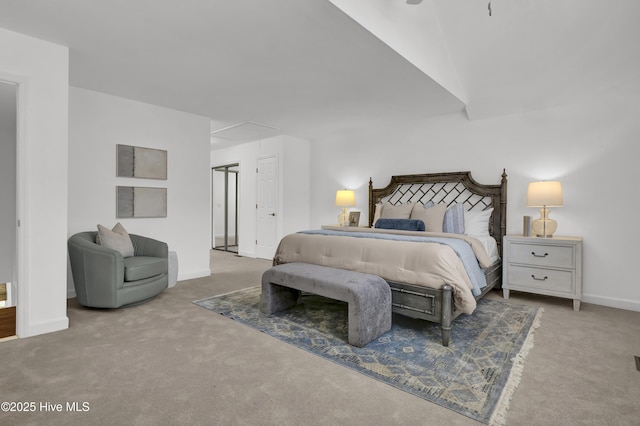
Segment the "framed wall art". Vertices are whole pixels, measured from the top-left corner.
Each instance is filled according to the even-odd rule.
[[[117,144],[117,177],[125,177],[167,180],[167,151],[164,150]]]
[[[167,217],[167,188],[117,186],[117,198],[116,202],[117,218],[154,218]]]

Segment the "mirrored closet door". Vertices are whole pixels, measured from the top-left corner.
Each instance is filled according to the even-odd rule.
[[[238,163],[215,167],[212,170],[212,249],[227,251],[238,253],[238,210],[239,166]]]

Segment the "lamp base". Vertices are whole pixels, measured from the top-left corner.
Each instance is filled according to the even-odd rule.
[[[547,238],[552,238],[554,233],[557,228],[557,222],[554,220],[549,218],[549,210],[544,206],[540,211],[540,218],[535,220],[531,223],[533,233],[538,237]]]
[[[342,207],[342,212],[338,217],[339,225],[344,227],[345,225],[346,227],[349,223],[349,216],[347,212],[347,208]]]

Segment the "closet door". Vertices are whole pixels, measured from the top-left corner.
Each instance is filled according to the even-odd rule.
[[[257,226],[256,257],[266,259],[272,259],[275,253],[277,242],[277,229],[278,223],[277,219],[278,211],[278,159],[275,155],[270,157],[262,158],[258,159],[257,176],[257,201],[256,205],[257,213]]]
[[[238,252],[238,214],[239,166],[238,163],[215,167],[212,170],[212,248],[225,251]]]

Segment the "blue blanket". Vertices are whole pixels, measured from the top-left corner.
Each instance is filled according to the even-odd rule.
[[[431,243],[436,243],[449,246],[461,260],[473,286],[472,290],[472,294],[476,296],[480,295],[482,288],[486,287],[486,278],[471,247],[466,241],[458,239],[450,238],[420,236],[378,233],[340,231],[330,230],[306,230],[298,233],[327,235],[346,236],[361,238],[370,238],[403,241]]]

